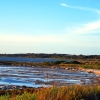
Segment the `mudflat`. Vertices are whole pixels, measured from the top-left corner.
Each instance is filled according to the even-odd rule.
[[[95,75],[97,74],[90,72],[92,73],[90,73],[86,71],[78,70],[73,70],[61,68],[47,68],[37,67],[39,66],[35,67],[27,67],[19,66],[21,67],[13,66],[0,66],[0,85],[9,85],[20,86],[35,87],[35,88],[40,87],[57,86],[63,86],[73,84],[80,84],[78,85],[85,84],[98,84],[99,82],[98,77],[99,79],[99,75]]]

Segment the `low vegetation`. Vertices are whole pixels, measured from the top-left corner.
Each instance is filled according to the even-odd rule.
[[[89,61],[82,60],[74,61],[74,60],[69,62],[63,61],[62,59],[62,61],[48,62],[20,62],[6,61],[0,61],[0,65],[5,65],[9,66],[7,65],[14,66],[19,66],[34,67],[43,67],[56,68],[59,67],[57,68],[62,68],[73,67],[78,68],[93,69],[100,69],[100,61],[93,61],[95,60]]]
[[[0,96],[0,100],[100,100],[100,85],[92,86],[85,86],[73,85],[69,85],[71,86],[59,87],[50,87],[46,88],[32,89],[19,90],[5,91],[5,93],[2,91],[0,91],[0,94],[2,94],[2,92],[3,92],[4,95],[2,95]]]
[[[61,54],[55,54],[57,53],[52,54],[48,54],[42,53],[38,54],[32,53],[28,53],[24,54],[0,54],[0,57],[21,57],[25,58],[23,57],[28,58],[54,58],[56,59],[57,57],[58,61],[52,62],[19,62],[15,61],[17,62],[9,61],[0,61],[0,65],[4,65],[17,66],[30,66],[34,67],[32,66],[45,67],[53,67],[51,68],[55,67],[53,68],[58,67],[64,68],[69,67],[76,67],[81,68],[79,67],[83,68],[96,69],[100,69],[100,55],[81,55],[83,54],[77,55]]]
[[[55,58],[68,59],[76,59],[74,60],[79,59],[83,59],[81,60],[88,59],[100,59],[100,55],[81,55],[83,54],[78,55],[64,54],[59,54],[55,53],[51,54],[41,53],[24,53],[26,54],[23,53],[21,54],[0,54],[0,57],[21,57],[34,58]]]

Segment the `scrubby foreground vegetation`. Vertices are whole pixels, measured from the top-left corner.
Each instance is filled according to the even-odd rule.
[[[34,88],[28,89],[28,88],[24,90],[14,90],[4,91],[0,91],[0,94],[3,94],[0,96],[0,100],[100,100],[100,85],[94,86],[84,86],[74,85],[70,85],[72,86],[58,87],[50,87],[46,88],[32,89]]]

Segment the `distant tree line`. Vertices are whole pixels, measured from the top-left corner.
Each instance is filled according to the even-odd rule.
[[[32,53],[27,53],[23,54],[0,54],[0,57],[3,57],[1,56],[6,57],[21,57],[34,58],[57,58],[70,59],[100,59],[100,55],[81,55],[83,54],[77,55],[63,54],[59,54],[55,53],[53,54],[39,53],[40,54]]]

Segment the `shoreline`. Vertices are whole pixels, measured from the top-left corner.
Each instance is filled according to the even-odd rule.
[[[85,68],[86,72],[91,73],[93,73],[100,76],[100,70],[94,69],[86,69]]]
[[[0,90],[14,90],[23,89],[21,90],[28,88],[33,88],[31,87],[24,86],[12,85],[7,85],[4,84],[0,85]]]

